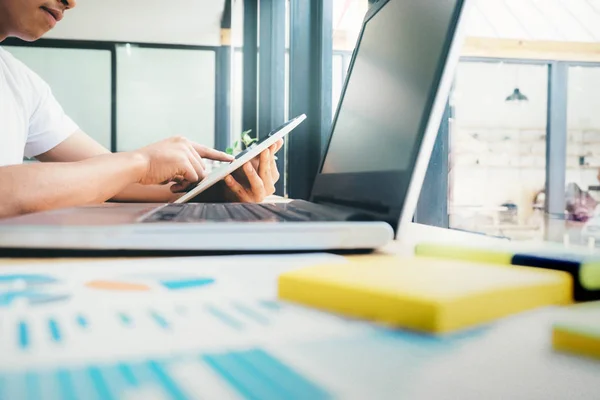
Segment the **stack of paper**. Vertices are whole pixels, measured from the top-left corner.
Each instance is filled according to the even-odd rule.
[[[553,331],[553,345],[556,350],[570,352],[588,356],[600,358],[600,302],[593,302],[572,307],[563,318],[554,324]]]
[[[449,332],[488,322],[508,315],[542,306],[569,303],[572,297],[572,281],[567,273],[522,267],[452,261],[420,257],[403,258],[380,256],[367,256],[347,264],[314,266],[282,274],[279,279],[279,298],[342,314],[377,321],[394,326],[435,333]]]

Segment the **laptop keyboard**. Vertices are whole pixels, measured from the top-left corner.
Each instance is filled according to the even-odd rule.
[[[323,211],[309,210],[291,203],[261,203],[257,204],[249,203],[216,204],[208,203],[187,203],[185,204],[170,204],[160,208],[143,218],[141,222],[222,222],[292,222],[339,221],[339,219]]]

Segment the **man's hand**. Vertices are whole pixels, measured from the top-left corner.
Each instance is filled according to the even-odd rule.
[[[227,154],[198,144],[183,137],[173,137],[132,152],[145,160],[147,168],[138,183],[143,185],[166,184],[172,182],[177,182],[171,187],[172,191],[183,191],[206,176],[203,158],[221,161],[232,161],[233,157]]]
[[[235,173],[226,177],[225,182],[228,189],[225,194],[225,198],[229,201],[250,202],[260,202],[275,192],[275,184],[281,176],[277,168],[274,155],[283,146],[283,139],[279,141],[266,150],[262,152],[258,158],[245,164],[242,169],[244,174],[239,174]]]
[[[261,202],[268,196],[275,192],[275,184],[280,177],[275,160],[274,153],[278,151],[283,145],[283,141],[281,140],[264,151],[257,157],[232,174],[192,199],[191,202]],[[183,195],[177,192],[169,201],[174,201]]]

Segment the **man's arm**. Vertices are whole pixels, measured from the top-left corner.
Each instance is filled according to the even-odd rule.
[[[101,155],[111,154],[109,150],[104,147],[82,131],[77,131],[61,143],[47,152],[36,157],[39,161],[46,162],[71,162],[84,160]],[[106,200],[111,200],[125,202],[152,202],[161,203],[168,202],[181,195],[176,195],[170,191],[170,185],[141,185],[137,183],[130,183],[117,192],[118,194]]]
[[[67,163],[39,163],[0,167],[0,194],[3,200],[0,204],[0,217],[5,217],[57,208],[84,205],[104,202],[115,194],[120,192],[133,183],[138,182],[145,173],[147,166],[147,162],[142,155],[135,153],[123,153],[121,154],[106,154],[83,161]]]
[[[49,209],[100,203],[112,198],[134,184],[153,185],[176,182],[184,187],[198,181],[205,173],[199,153],[205,151],[204,147],[181,137],[173,137],[135,151],[116,154],[103,154],[80,161],[56,163],[50,162],[0,167],[0,195],[2,199],[0,206],[0,217],[4,217]],[[223,158],[229,157],[222,153]]]
[[[267,196],[273,194],[275,190],[274,186],[279,177],[274,155],[283,146],[283,141],[281,140],[254,160],[246,164],[241,173],[228,177],[224,183],[216,185],[197,197],[196,201],[223,201],[260,202]],[[46,162],[67,162],[83,160],[100,155],[111,154],[108,150],[82,131],[78,131],[52,149],[38,156],[38,160]],[[172,193],[184,191],[189,182],[172,185],[142,185],[134,183],[127,186],[108,200],[127,202],[154,202],[159,203],[170,202],[183,195],[181,193]],[[231,161],[224,153],[195,144],[196,153],[202,157],[222,161]]]

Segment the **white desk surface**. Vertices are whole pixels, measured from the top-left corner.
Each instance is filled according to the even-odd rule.
[[[452,336],[434,337],[386,328],[276,301],[276,280],[280,272],[317,263],[347,262],[342,257],[324,254],[307,255],[164,258],[128,260],[2,260],[0,279],[0,400],[30,398],[214,399],[328,399],[598,399],[600,363],[553,352],[550,345],[550,326],[561,310],[550,308],[526,313]],[[376,254],[410,254],[413,243],[423,240],[495,242],[499,239],[412,224],[402,240],[379,250]],[[10,275],[32,280],[32,289],[46,288],[58,301],[35,305],[36,298],[13,301],[1,285]],[[196,288],[178,290],[177,279],[191,276],[200,277]],[[134,285],[120,290],[106,291],[118,281]],[[22,281],[11,289],[23,290]]]

